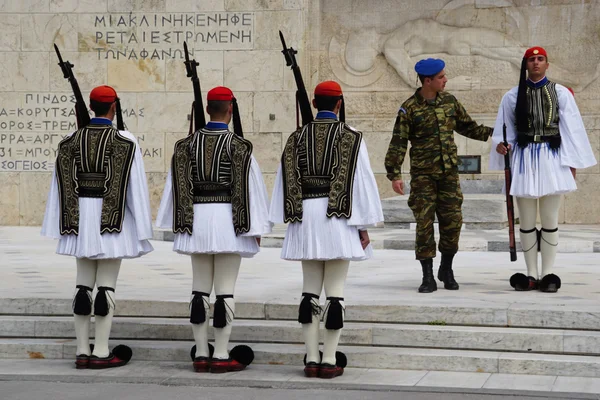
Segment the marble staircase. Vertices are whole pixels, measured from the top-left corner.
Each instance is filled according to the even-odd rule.
[[[396,305],[356,305],[348,304],[345,325],[339,348],[348,355],[349,366],[365,368],[453,371],[600,377],[600,310],[587,308],[560,309],[538,305],[499,307],[477,305],[445,306],[412,304]],[[71,359],[75,351],[74,332],[69,299],[0,299],[0,358]],[[187,303],[177,302],[123,300],[118,303],[111,336],[114,343],[126,343],[134,349],[134,360],[159,361],[188,361],[193,340],[188,317]],[[247,343],[255,350],[256,364],[301,365],[304,352],[300,325],[296,322],[297,304],[239,303],[236,307],[236,319],[231,339],[233,343]]]

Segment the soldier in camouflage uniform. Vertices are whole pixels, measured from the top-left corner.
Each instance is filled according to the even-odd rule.
[[[452,94],[443,91],[447,80],[444,70],[445,62],[439,59],[426,59],[418,62],[415,67],[422,85],[412,96],[403,103],[398,113],[385,161],[387,176],[392,182],[395,193],[404,194],[401,168],[407,149],[408,141],[411,141],[410,157],[411,161],[411,190],[408,202],[417,223],[416,240],[416,259],[422,263],[423,277],[422,285],[418,288],[420,293],[429,293],[438,289],[433,275],[433,259],[436,254],[433,223],[436,214],[438,219],[440,236],[439,250],[442,254],[438,277],[446,289],[456,290],[460,287],[454,278],[452,267],[453,258],[457,251],[462,222],[461,206],[463,198],[459,182],[457,147],[454,141],[454,131],[474,140],[487,141],[494,129],[476,123],[470,117],[464,108]]]

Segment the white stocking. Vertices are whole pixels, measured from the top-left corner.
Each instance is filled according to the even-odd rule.
[[[88,315],[74,315],[75,332],[77,341],[77,346],[76,355],[90,355],[89,332],[91,313]],[[95,284],[97,264],[96,260],[92,260],[85,258],[76,258],[77,271],[76,284],[86,286],[93,290]],[[91,292],[88,294],[91,296]]]
[[[558,212],[560,207],[561,197],[560,195],[551,195],[549,196],[545,196],[539,199],[540,205],[540,217],[542,225],[541,240],[542,277],[552,273],[557,251],[558,241],[558,230],[553,230],[558,228]]]
[[[303,293],[308,293],[320,296],[323,287],[324,273],[324,261],[304,260],[302,262],[303,280]],[[314,362],[318,364],[321,362],[319,350],[319,335],[320,315],[312,315],[312,322],[308,323],[302,324],[303,335],[306,347],[306,353],[307,355],[306,362]],[[319,304],[319,299],[310,300]]]
[[[523,253],[528,272],[528,276],[538,279],[538,251],[536,226],[537,212],[537,199],[526,198],[520,197],[516,197],[519,213],[520,223],[520,241],[523,249]],[[532,231],[524,234],[522,231]]]
[[[233,295],[238,274],[241,263],[241,256],[237,254],[216,254],[214,257],[214,286],[216,296],[225,295]],[[221,328],[214,328],[215,340],[215,348],[213,357],[219,359],[227,359],[229,356],[227,349],[231,333],[235,310],[235,302],[233,297],[224,299],[226,305],[225,309],[229,318],[225,327]]]
[[[326,297],[344,297],[344,291],[345,283],[349,267],[349,260],[331,260],[325,262],[324,275],[324,286]],[[336,357],[335,355],[339,341],[342,329],[326,329],[325,332],[322,363],[327,364],[336,365]],[[342,308],[344,308],[344,301],[340,301]],[[324,316],[324,320],[327,321],[327,312]],[[329,302],[326,302],[325,308],[326,310]]]
[[[106,293],[109,306],[108,315],[104,316],[95,316],[95,343],[93,355],[101,358],[108,357],[109,353],[108,343],[110,334],[115,307],[115,292],[108,290],[104,293]],[[116,290],[116,285],[121,263],[121,259],[105,259],[103,260],[97,260],[98,267],[97,268],[96,283],[98,287],[108,287]]]
[[[191,257],[193,277],[193,283],[192,290],[206,293],[210,295],[212,290],[214,275],[214,255],[208,254],[193,254]],[[209,311],[210,307],[208,302],[208,298],[204,297],[202,300],[204,305],[206,318],[205,323],[195,324],[191,324],[196,346],[196,352],[195,357],[209,357],[208,338],[209,316]]]

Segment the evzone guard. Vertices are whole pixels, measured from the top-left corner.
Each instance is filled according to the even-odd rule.
[[[71,81],[77,101],[78,130],[60,142],[42,227],[42,235],[58,239],[57,254],[75,256],[77,265],[76,292],[73,302],[73,308],[77,346],[75,364],[78,369],[99,369],[123,366],[131,359],[132,351],[128,346],[120,345],[109,351],[109,339],[115,307],[115,289],[122,259],[139,257],[154,250],[148,240],[152,238],[151,211],[142,155],[136,139],[130,132],[124,130],[119,99],[115,90],[108,86],[98,86],[90,92],[90,108],[96,115],[91,120],[71,69],[72,65],[59,59],[66,77]],[[89,331],[92,312],[95,316],[95,346],[90,346]],[[117,116],[117,129],[113,127],[112,121]],[[93,296],[93,290],[96,285],[97,293]]]
[[[259,252],[260,237],[272,231],[268,218],[268,196],[259,166],[252,154],[252,144],[243,137],[237,102],[232,91],[225,87],[215,87],[208,92],[206,110],[211,120],[204,125],[201,93],[195,69],[196,61],[187,59],[186,65],[194,86],[195,99],[193,108],[195,116],[190,123],[190,135],[176,143],[169,173],[160,204],[156,223],[158,227],[172,229],[175,235],[173,251],[191,256],[193,277],[190,307],[190,317],[195,343],[191,351],[194,370],[200,372],[222,373],[242,370],[253,361],[254,354],[250,347],[239,344],[228,353],[228,346],[235,314],[234,290],[242,258],[252,257]],[[214,286],[216,296],[213,319],[215,346],[209,346],[208,339],[209,317],[209,298]],[[228,125],[233,120],[234,130],[230,131]]]
[[[516,291],[540,290],[544,292],[556,292],[561,286],[561,279],[553,272],[558,243],[558,220],[561,195],[576,190],[576,170],[593,166],[596,162],[582,119],[572,93],[568,88],[549,80],[546,75],[549,64],[546,50],[540,47],[532,47],[526,51],[523,57],[519,85],[506,93],[501,101],[492,139],[493,145],[490,155],[490,170],[500,170],[504,168],[504,155],[511,154],[512,180],[509,194],[515,196],[520,216],[520,238],[528,274],[518,273],[511,276],[510,283]],[[538,205],[541,222],[541,230],[536,229]],[[541,252],[541,274],[538,268],[538,251]],[[503,126],[506,126],[506,140],[503,136]]]

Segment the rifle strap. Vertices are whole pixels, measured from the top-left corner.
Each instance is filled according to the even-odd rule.
[[[301,125],[300,124],[299,116],[300,112],[299,95],[299,92],[297,89],[296,94],[296,115],[297,129],[300,129]]]
[[[194,121],[194,110],[195,102],[192,103],[192,104],[190,116],[190,122],[189,131],[189,135],[191,135],[195,132],[193,131]]]

